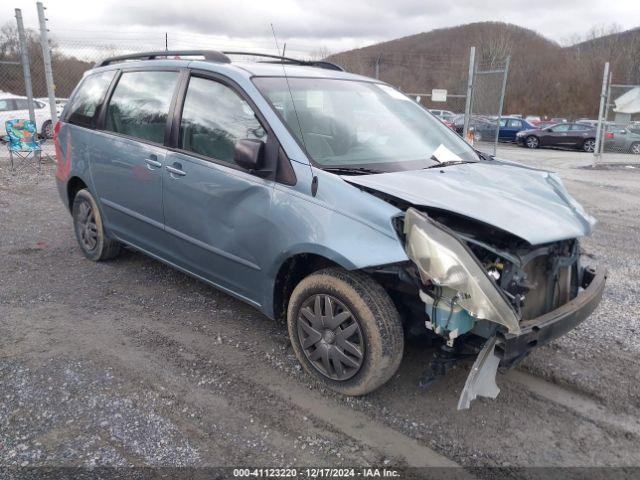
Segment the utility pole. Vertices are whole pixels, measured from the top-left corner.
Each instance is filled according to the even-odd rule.
[[[468,80],[467,90],[466,94],[465,111],[464,120],[463,137],[467,141],[467,137],[471,118],[472,101],[474,82],[475,70],[475,53],[476,49],[474,45],[470,49]]]
[[[27,43],[24,28],[21,10],[16,7],[15,11],[21,54],[21,59],[23,68],[23,72],[25,84],[25,91],[28,101],[29,116],[31,121],[35,124],[35,115],[33,97],[32,83],[30,71],[29,57]]]
[[[375,75],[374,75],[376,79],[379,79],[380,70],[381,54],[380,54],[376,57],[375,64]]]
[[[595,166],[601,155],[605,125],[606,111],[608,107],[607,102],[608,104],[607,98],[608,86],[610,74],[609,72],[610,66],[609,62],[606,62],[604,66],[603,76],[600,100],[598,119],[598,123],[596,133],[596,143],[593,155],[593,166]]]
[[[52,68],[50,51],[48,39],[45,14],[44,10],[46,9],[41,2],[37,2],[37,7],[40,30],[40,39],[43,56],[47,91],[51,114],[51,125],[53,126],[57,121],[57,112],[55,100],[55,87]]]
[[[499,136],[499,132],[501,119],[503,111],[505,92],[506,94],[506,86],[510,63],[510,56],[507,56],[504,69],[503,76],[503,80],[501,90],[501,94],[499,102],[499,107],[495,138],[494,137],[493,155],[495,156],[497,152],[497,147]]]

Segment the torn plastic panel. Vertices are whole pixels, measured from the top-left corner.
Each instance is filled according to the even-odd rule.
[[[466,380],[465,384],[458,403],[458,410],[468,409],[472,401],[479,396],[495,399],[500,391],[496,383],[496,376],[498,367],[500,363],[500,359],[495,352],[495,348],[497,340],[495,336],[487,341],[477,357]]]
[[[433,285],[438,293],[431,305],[433,314],[438,318],[438,302],[448,306],[447,320],[452,321],[455,313],[460,335],[466,327],[468,321],[455,310],[456,306],[465,310],[468,315],[474,319],[484,319],[502,325],[511,333],[517,334],[520,330],[518,317],[502,293],[489,277],[468,247],[461,242],[453,233],[414,208],[409,208],[406,212],[404,223],[404,231],[406,238],[406,250],[409,257],[416,265],[423,283]],[[436,329],[439,325],[436,317],[430,319]],[[452,325],[448,325],[447,330],[452,331]],[[429,297],[428,292],[422,292]]]

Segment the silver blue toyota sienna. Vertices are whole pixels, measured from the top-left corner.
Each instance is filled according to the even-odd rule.
[[[534,349],[567,332],[588,317],[600,302],[605,283],[605,269],[581,264],[579,238],[590,234],[595,222],[569,194],[555,174],[492,158],[475,150],[429,112],[397,90],[377,80],[350,74],[333,64],[237,52],[150,52],[106,59],[87,72],[73,94],[55,128],[58,190],[72,215],[76,238],[84,255],[95,262],[115,258],[123,246],[132,247],[248,303],[269,317],[286,320],[293,349],[304,369],[334,390],[347,395],[365,395],[388,381],[400,365],[405,339],[411,336],[431,337],[443,362],[475,358],[457,407],[466,409],[477,395],[495,398],[499,391],[495,379],[498,367],[510,368]]]

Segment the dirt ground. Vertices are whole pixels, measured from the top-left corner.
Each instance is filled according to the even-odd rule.
[[[610,274],[603,302],[591,318],[566,336],[535,352],[519,368],[497,378],[501,392],[496,400],[478,399],[466,413],[455,409],[469,366],[460,366],[427,391],[419,387],[419,379],[433,352],[425,347],[409,346],[397,375],[386,386],[363,398],[341,398],[313,383],[294,359],[284,326],[270,321],[252,308],[154,260],[129,250],[114,261],[96,264],[84,259],[75,243],[70,216],[56,194],[51,164],[39,175],[10,175],[5,158],[0,160],[0,467],[62,466],[74,467],[343,466],[419,467],[461,465],[477,477],[520,477],[527,474],[520,467],[640,466],[640,248],[640,166],[588,169],[592,156],[576,152],[534,151],[508,147],[501,149],[500,156],[557,171],[572,194],[599,220],[596,233],[582,244],[586,254],[609,269]]]

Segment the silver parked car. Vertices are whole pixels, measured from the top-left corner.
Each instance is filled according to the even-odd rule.
[[[618,129],[613,129],[606,133],[604,147],[606,151],[635,154],[640,156],[640,127],[628,126],[626,128]]]

